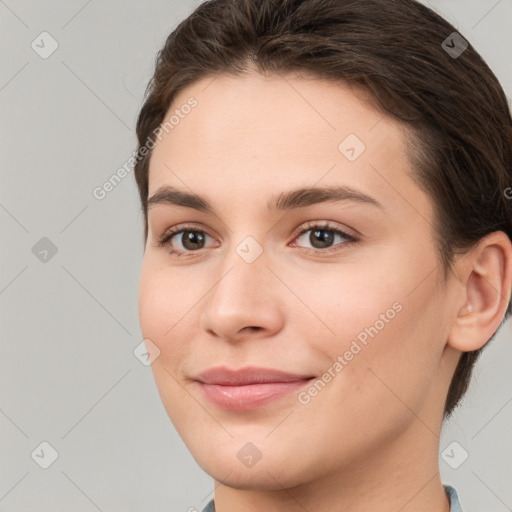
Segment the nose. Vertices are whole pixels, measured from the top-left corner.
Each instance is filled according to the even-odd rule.
[[[203,307],[200,321],[202,330],[215,337],[231,342],[235,342],[248,337],[268,337],[279,331],[283,325],[282,285],[268,266],[270,262],[264,251],[253,261],[244,254],[233,249],[222,261],[219,265],[219,273],[211,289],[202,303]]]

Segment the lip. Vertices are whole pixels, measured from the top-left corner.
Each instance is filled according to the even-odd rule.
[[[224,367],[217,367],[211,368],[198,375],[195,379],[199,384],[205,397],[219,407],[230,410],[237,411],[251,410],[283,397],[307,384],[314,377],[310,375],[300,375],[267,368],[261,368],[253,366],[235,370]]]

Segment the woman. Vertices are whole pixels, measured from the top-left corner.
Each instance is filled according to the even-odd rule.
[[[512,123],[504,91],[487,65],[456,29],[425,6],[411,0],[212,0],[202,4],[171,33],[160,53],[137,123],[138,157],[135,172],[145,223],[145,252],[141,274],[139,302],[141,328],[148,348],[156,347],[161,355],[151,364],[159,392],[170,419],[199,465],[216,480],[215,495],[204,511],[426,511],[461,511],[456,489],[440,480],[438,456],[440,429],[466,392],[475,360],[511,312],[512,260]]]

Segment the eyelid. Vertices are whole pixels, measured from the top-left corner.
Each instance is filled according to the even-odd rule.
[[[171,238],[185,231],[191,231],[204,233],[212,238],[214,238],[209,234],[207,229],[193,223],[183,223],[171,227],[165,230],[161,235],[157,236],[157,246],[161,247],[167,245]],[[189,251],[192,252],[200,252],[198,251]]]
[[[339,226],[333,222],[328,220],[318,220],[316,221],[310,221],[303,223],[294,231],[292,236],[294,240],[305,232],[310,230],[314,228],[334,231],[340,233],[344,236],[351,240],[360,240],[359,234],[353,234],[349,231],[356,231],[351,229],[347,229]]]
[[[309,231],[314,229],[332,231],[346,239],[345,241],[324,249],[319,249],[303,247],[301,249],[307,253],[314,253],[319,255],[342,251],[341,247],[347,245],[360,241],[360,237],[347,232],[346,230],[336,226],[330,221],[322,220],[303,222],[293,233],[292,238],[292,242]],[[170,245],[170,240],[174,237],[186,231],[190,231],[202,233],[212,238],[207,229],[201,227],[193,223],[182,223],[167,229],[158,237],[156,246],[161,247],[165,247]],[[195,251],[183,251],[170,248],[169,252],[175,256],[190,256],[201,253],[203,249]]]

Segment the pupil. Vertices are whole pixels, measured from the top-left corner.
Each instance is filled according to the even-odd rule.
[[[199,243],[200,246],[202,241],[204,243],[204,238],[203,234],[196,232],[188,231],[183,232],[183,246],[188,249],[196,249],[198,248],[195,244]],[[202,249],[202,246],[198,247]]]
[[[323,248],[330,245],[333,241],[333,235],[327,230],[316,230],[314,231],[313,231],[310,237],[310,242],[315,246],[317,242],[314,237],[318,237],[320,240],[320,247],[316,247],[319,248]],[[327,235],[324,234],[327,233]]]

